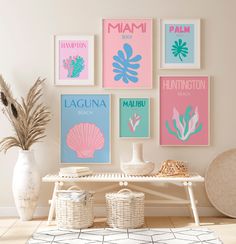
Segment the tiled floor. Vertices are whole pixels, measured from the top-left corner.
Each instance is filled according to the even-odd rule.
[[[33,232],[48,229],[47,224],[45,219],[35,219],[32,221],[26,222],[22,222],[17,219],[13,218],[0,218],[0,244],[21,244],[25,243],[29,239]],[[207,227],[217,232],[222,241],[226,244],[236,244],[236,219],[225,218],[219,217],[205,217],[201,219],[201,226]],[[155,227],[160,228],[187,227],[194,226],[193,219],[186,217],[147,217],[145,220],[145,227]],[[94,227],[106,227],[105,218],[96,218],[95,220]]]

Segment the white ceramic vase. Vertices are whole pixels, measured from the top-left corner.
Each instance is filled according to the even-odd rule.
[[[18,158],[16,164],[14,168],[13,177],[12,187],[15,204],[20,218],[23,221],[32,220],[33,216],[37,203],[39,195],[41,180],[40,175],[35,162],[34,153],[32,150],[19,150]]]
[[[125,174],[130,175],[147,175],[151,173],[154,169],[155,165],[153,162],[145,161],[143,158],[143,147],[142,143],[133,143],[132,148],[132,158],[130,162],[121,162],[121,169]]]
[[[132,146],[132,158],[130,162],[131,163],[137,163],[135,164],[145,163],[144,159],[143,158],[143,147],[142,143],[133,143]]]

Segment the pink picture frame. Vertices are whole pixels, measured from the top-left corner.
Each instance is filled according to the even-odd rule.
[[[54,38],[55,55],[55,59],[54,66],[55,77],[54,81],[55,85],[68,86],[90,86],[94,85],[94,36],[66,36],[56,35]]]
[[[152,89],[152,43],[153,45],[152,36],[152,19],[102,19],[103,43],[103,88],[114,89]]]
[[[159,76],[159,100],[160,106],[159,117],[160,121],[159,136],[159,141],[161,146],[208,146],[210,139],[210,80],[209,76]]]

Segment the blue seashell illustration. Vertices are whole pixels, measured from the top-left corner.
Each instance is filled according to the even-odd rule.
[[[123,46],[124,51],[120,50],[118,50],[117,55],[113,56],[113,60],[116,61],[112,63],[113,69],[114,67],[113,72],[115,73],[114,80],[117,81],[121,80],[128,85],[129,81],[135,83],[139,81],[138,77],[138,72],[136,71],[140,68],[140,64],[138,62],[142,59],[142,55],[137,55],[133,57],[132,58],[133,52],[132,45],[125,43]]]

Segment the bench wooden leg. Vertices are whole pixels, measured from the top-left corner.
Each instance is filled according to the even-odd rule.
[[[190,182],[186,182],[188,192],[191,205],[191,207],[193,215],[195,222],[195,223],[198,227],[200,225],[199,218],[196,205],[193,191],[192,187],[192,183]]]
[[[56,192],[61,189],[62,185],[60,182],[55,182],[53,193],[52,198],[53,199],[49,200],[50,206],[48,218],[47,225],[50,225],[53,219],[55,209],[56,197]]]

